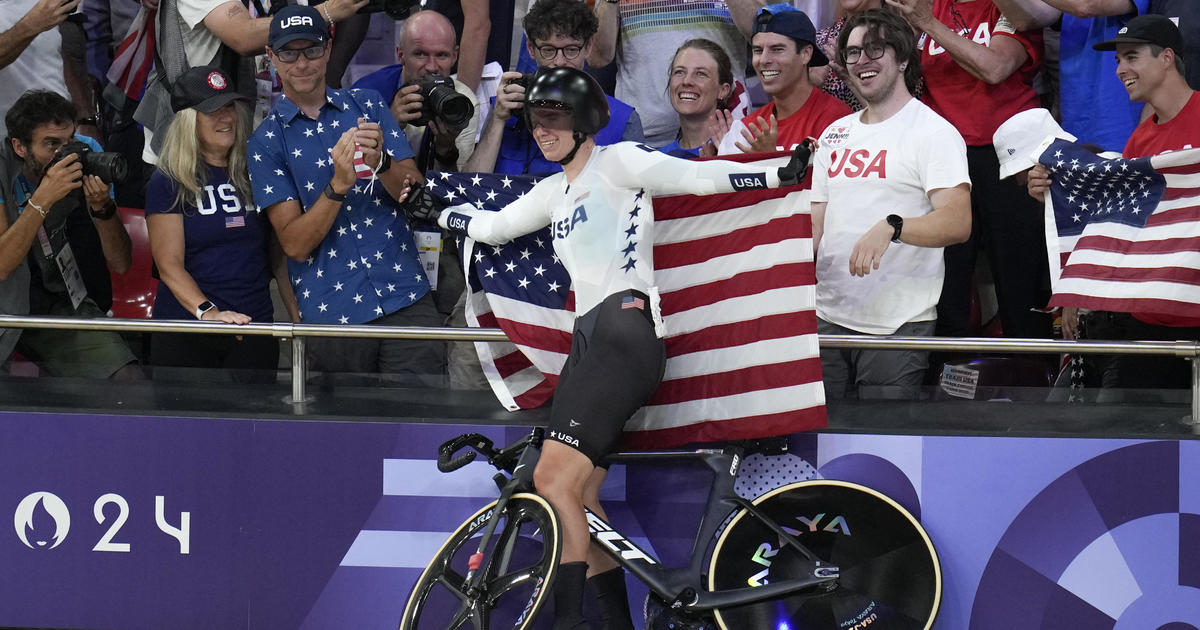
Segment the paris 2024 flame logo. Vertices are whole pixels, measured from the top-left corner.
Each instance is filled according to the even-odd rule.
[[[67,536],[70,526],[70,513],[64,502],[55,494],[47,492],[35,492],[25,497],[18,505],[14,517],[14,527],[21,542],[31,549],[52,549],[60,545]]]

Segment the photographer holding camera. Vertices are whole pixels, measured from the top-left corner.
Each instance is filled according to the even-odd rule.
[[[532,135],[520,118],[529,77],[515,72],[505,72],[489,120],[472,157],[463,170],[512,174],[554,173],[562,170],[562,166],[544,158]],[[575,0],[537,0],[523,18],[528,50],[540,68],[567,67],[582,70],[591,50],[599,22],[586,4]],[[606,95],[611,115],[608,123],[595,134],[595,144],[602,146],[624,141],[645,142],[641,118],[633,107],[611,96]]]
[[[470,88],[449,75],[459,59],[455,31],[449,20],[433,10],[423,10],[415,13],[402,23],[396,54],[400,63],[383,68],[359,80],[353,88],[377,90],[389,102],[392,114],[403,127],[410,146],[416,150],[419,169],[461,170],[474,149],[478,125],[476,96]]]
[[[95,141],[75,134],[75,106],[65,98],[47,90],[31,90],[22,95],[7,113],[8,142],[0,169],[0,200],[4,207],[0,220],[0,313],[91,318],[105,316],[112,303],[111,271],[124,274],[131,266],[131,243],[111,196],[111,183],[124,177],[125,164],[117,154],[101,153]],[[14,346],[50,375],[99,378],[139,376],[135,357],[120,336],[111,332],[42,329],[23,331],[8,329],[0,339],[0,355],[7,358]]]

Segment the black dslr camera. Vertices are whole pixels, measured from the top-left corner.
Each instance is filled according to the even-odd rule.
[[[511,80],[508,84],[514,84],[523,87],[528,92],[533,82],[535,75],[534,73],[524,73],[519,77]]]
[[[457,129],[465,127],[470,118],[474,115],[475,109],[469,98],[457,92],[451,78],[437,74],[430,74],[412,83],[419,86],[418,93],[423,97],[423,105],[420,119],[410,122],[413,126],[425,126],[433,119],[445,126]]]
[[[85,176],[90,175],[96,175],[107,184],[125,181],[128,171],[127,162],[121,154],[113,152],[95,152],[86,144],[78,140],[73,140],[60,146],[47,166],[47,170],[55,164],[72,154],[77,154]]]
[[[376,13],[383,12],[393,19],[398,20],[402,20],[407,18],[424,4],[421,0],[369,0],[367,4],[356,12],[362,14]]]

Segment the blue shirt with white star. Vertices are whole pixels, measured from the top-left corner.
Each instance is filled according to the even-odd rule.
[[[407,307],[430,291],[405,215],[379,180],[369,187],[369,179],[358,179],[349,192],[327,236],[305,261],[288,260],[289,272],[304,323],[362,324]],[[248,146],[250,174],[256,206],[268,209],[274,204],[298,199],[304,212],[318,199],[335,172],[330,152],[342,134],[361,118],[380,123],[387,152],[395,161],[413,157],[412,151],[382,97],[375,90],[327,90],[327,101],[314,121],[284,96],[254,132]]]

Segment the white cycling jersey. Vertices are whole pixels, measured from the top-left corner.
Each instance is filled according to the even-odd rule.
[[[658,313],[653,272],[653,195],[708,194],[779,186],[777,169],[717,160],[698,162],[672,157],[644,145],[626,142],[595,148],[580,174],[569,185],[562,171],[539,182],[526,195],[497,212],[481,211],[466,203],[448,208],[439,216],[439,225],[493,246],[550,225],[555,251],[571,278],[574,290],[577,316],[588,312],[611,294],[632,288],[652,297],[652,313]]]

